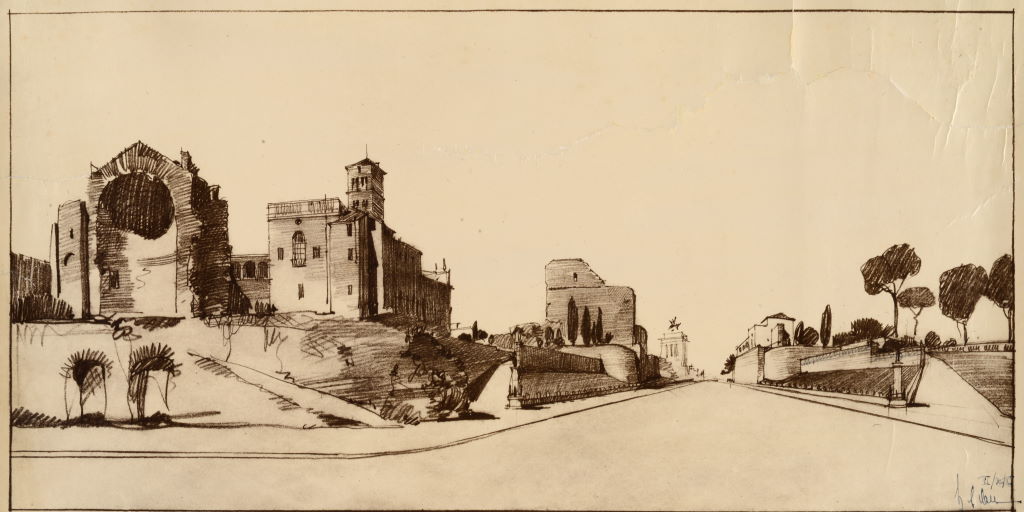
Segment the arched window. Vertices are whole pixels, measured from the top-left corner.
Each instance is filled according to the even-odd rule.
[[[64,256],[63,261],[63,265],[66,266],[69,264],[70,259],[74,256],[74,252],[69,252]]]
[[[269,266],[267,262],[263,261],[258,264],[257,269],[257,278],[264,279],[268,278],[269,274]]]
[[[256,274],[256,264],[252,261],[245,261],[243,268],[243,277],[247,279],[251,279],[256,277],[255,272]]]
[[[231,263],[231,267],[232,275],[235,279],[241,278],[240,269],[240,267],[238,263]]]
[[[306,258],[306,240],[302,231],[295,231],[292,237],[292,258],[291,262],[294,267],[300,267],[305,266]]]

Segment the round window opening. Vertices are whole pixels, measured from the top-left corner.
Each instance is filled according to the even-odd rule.
[[[174,219],[174,207],[170,191],[163,182],[140,173],[121,175],[106,185],[100,197],[100,205],[110,214],[111,222],[116,228],[134,233],[145,239],[154,240],[167,233]]]
[[[302,219],[298,218],[295,219],[295,224],[298,225],[300,225],[302,223]]]

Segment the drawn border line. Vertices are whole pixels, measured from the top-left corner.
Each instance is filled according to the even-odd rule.
[[[158,458],[245,459],[261,458],[272,459],[338,459],[351,460],[428,452],[461,445],[480,440],[499,434],[548,421],[613,405],[690,387],[699,382],[688,381],[670,385],[663,389],[639,396],[634,395],[576,410],[570,411],[485,433],[432,446],[402,450],[393,450],[355,454],[323,452],[298,452],[294,453],[282,452],[209,452],[144,451],[84,450],[53,451],[35,450],[11,450],[11,458],[33,459],[48,458],[66,459],[143,458]]]
[[[538,9],[493,8],[495,9],[269,9],[265,10],[249,9],[230,10],[226,9],[208,9],[118,10],[76,11],[26,11],[10,12],[11,15],[65,15],[88,14],[131,14],[142,13],[163,14],[196,13],[218,14],[225,13],[275,13],[279,14],[298,13],[443,13],[448,14],[471,13],[695,13],[756,14],[830,13],[882,13],[905,14],[1013,14],[1016,10],[920,10],[898,9],[891,10],[879,9],[752,9],[748,10],[676,9]]]
[[[580,9],[491,9],[457,10],[311,10],[212,10],[64,11],[52,12],[8,11],[9,89],[9,128],[8,132],[9,140],[9,215],[8,246],[12,249],[13,211],[13,35],[12,22],[13,16],[38,15],[117,14],[152,13],[322,13],[485,13],[682,13],[765,14],[798,13],[875,13],[898,14],[1011,14],[1011,21],[1011,175],[1011,255],[1015,260],[1016,144],[1016,120],[1015,97],[1016,73],[1015,44],[1015,10],[894,10],[872,9],[815,9],[759,10],[635,9],[624,10]],[[13,325],[9,321],[8,330],[9,337],[8,364],[9,416],[13,402],[12,353]],[[13,507],[13,453],[8,449],[8,510],[37,510]],[[1011,423],[1012,437],[1010,447],[1015,443],[1016,423],[1015,418]],[[1011,450],[1011,476],[1014,471],[1015,450]],[[13,429],[9,427],[9,448],[13,447]],[[1013,382],[1015,387],[1017,379],[1014,360]],[[117,511],[122,509],[88,509],[98,511]],[[1014,493],[1011,488],[1011,502]]]

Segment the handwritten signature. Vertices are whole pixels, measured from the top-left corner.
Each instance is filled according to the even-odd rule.
[[[955,497],[959,506],[963,510],[980,506],[1021,503],[1021,500],[1010,500],[1006,498],[1011,491],[1013,483],[1013,475],[1007,475],[1001,476],[993,474],[980,475],[976,479],[976,483],[972,484],[966,499],[961,494],[960,477],[957,473],[956,484],[956,492]]]

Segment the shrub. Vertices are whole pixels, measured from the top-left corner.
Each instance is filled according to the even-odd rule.
[[[926,335],[924,339],[924,343],[926,347],[937,347],[941,345],[941,340],[940,336],[933,331],[929,331]]]
[[[474,341],[473,340],[473,336],[469,333],[462,333],[458,335],[457,339],[461,341],[468,342]]]
[[[268,316],[272,315],[277,312],[277,308],[272,304],[268,302],[258,301],[253,306],[254,315],[259,316]]]
[[[29,322],[43,320],[68,320],[73,318],[72,307],[62,300],[48,294],[44,295],[29,295],[17,298],[11,302],[11,322]]]
[[[27,427],[31,428],[48,427],[54,427],[63,426],[64,422],[58,418],[40,413],[34,413],[22,407],[19,407],[11,411],[10,422],[12,427]]]

